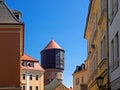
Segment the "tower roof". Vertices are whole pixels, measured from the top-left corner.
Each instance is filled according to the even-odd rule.
[[[63,49],[53,40],[51,40],[48,44],[44,49],[44,50],[49,49]]]
[[[5,0],[0,0],[0,23],[19,23],[17,24],[21,23],[16,17],[12,11],[8,8],[4,1]]]

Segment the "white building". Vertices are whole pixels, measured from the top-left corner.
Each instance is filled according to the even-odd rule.
[[[108,9],[109,13],[108,11],[109,19],[108,18],[109,22],[109,28],[108,26],[109,34],[109,64],[110,70],[109,68],[110,80],[110,84],[111,90],[120,90],[120,0],[108,0]]]
[[[22,90],[44,90],[44,71],[42,67],[40,65],[38,61],[29,56],[25,54],[25,55],[22,56],[22,72],[21,81],[22,83],[21,84]]]

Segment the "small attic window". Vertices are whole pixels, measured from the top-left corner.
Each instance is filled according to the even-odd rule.
[[[29,65],[30,67],[34,67],[34,62],[30,62]]]
[[[12,10],[13,13],[17,20],[18,19],[20,22],[21,20],[21,16],[22,16],[21,12],[16,10]]]
[[[20,19],[19,15],[17,14],[15,15],[18,20]]]
[[[27,66],[27,61],[22,61],[22,66]]]

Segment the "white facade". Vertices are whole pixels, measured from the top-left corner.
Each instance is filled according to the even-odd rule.
[[[108,0],[108,7],[109,13],[108,11],[109,15],[109,29],[108,27],[109,31],[109,63],[110,71],[109,69],[110,78],[110,82],[111,90],[119,90],[120,88],[120,0]]]
[[[44,75],[43,72],[40,72],[40,71],[22,70],[22,77],[21,78],[22,78],[22,85],[21,86],[22,87],[22,90],[45,90],[43,89],[43,86],[40,85],[44,85],[40,83],[43,83],[43,78],[44,76],[43,76]],[[38,79],[36,79],[38,75]],[[24,73],[25,77],[23,76]],[[32,89],[30,89],[30,86]],[[30,78],[30,77],[32,77]],[[31,79],[31,78],[33,78]]]

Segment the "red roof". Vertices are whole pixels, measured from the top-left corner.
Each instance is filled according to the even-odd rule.
[[[34,62],[34,67],[30,67],[29,65],[27,66],[22,66],[22,70],[30,70],[39,71],[43,71],[44,73],[44,70],[41,66],[38,61],[31,57],[25,54],[22,56],[22,61],[28,61],[27,65],[28,64],[30,63],[28,62]]]
[[[22,60],[31,61],[38,61],[33,58],[25,54],[22,56]]]
[[[44,50],[49,49],[63,49],[53,40],[51,40],[48,44],[44,49]]]

